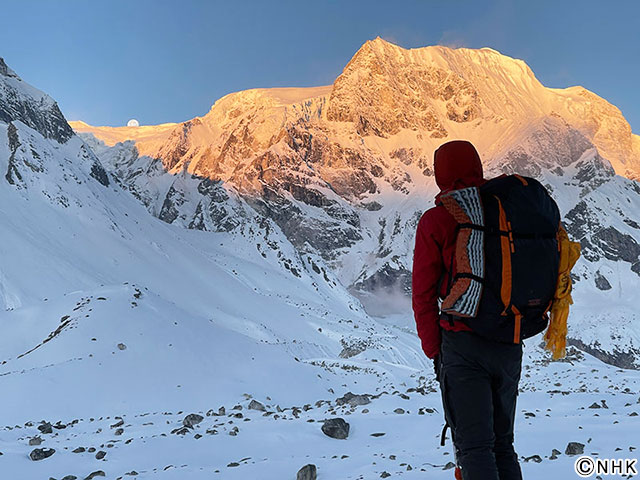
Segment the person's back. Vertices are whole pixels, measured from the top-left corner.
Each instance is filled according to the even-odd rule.
[[[485,183],[480,159],[475,149],[468,141],[453,141],[443,145],[434,153],[434,168],[436,181],[441,190],[436,199],[436,206],[425,212],[418,224],[414,254],[412,286],[413,307],[417,329],[425,354],[434,360],[434,366],[440,383],[445,417],[452,430],[452,436],[464,480],[510,480],[522,478],[517,456],[513,448],[513,434],[516,400],[521,369],[522,355],[522,343],[502,343],[476,335],[464,321],[441,315],[439,301],[446,296],[450,287],[450,273],[456,269],[455,252],[458,223],[439,201],[442,194],[467,187],[479,187]]]

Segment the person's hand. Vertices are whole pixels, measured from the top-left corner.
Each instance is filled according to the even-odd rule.
[[[434,364],[434,371],[436,379],[439,383],[440,379],[440,358],[439,354],[435,356],[433,360]]]

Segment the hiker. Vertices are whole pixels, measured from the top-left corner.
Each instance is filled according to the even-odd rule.
[[[445,419],[451,430],[456,456],[456,478],[467,480],[514,480],[522,478],[518,457],[514,449],[514,420],[522,360],[522,339],[544,330],[547,323],[547,314],[555,291],[558,268],[558,231],[560,219],[556,204],[538,182],[518,176],[503,176],[490,180],[484,180],[480,157],[472,144],[466,141],[450,141],[434,152],[434,174],[440,192],[436,197],[436,206],[424,213],[417,226],[412,277],[412,301],[417,330],[425,354],[434,361],[434,370],[440,383]],[[518,289],[520,278],[511,281],[511,261],[518,269],[523,249],[533,249],[535,264],[530,266],[533,285],[528,291],[543,288],[537,298],[530,298],[522,305],[523,288]],[[504,210],[515,206],[521,195],[535,196],[530,204],[542,209],[539,216],[523,211],[528,218],[507,217]],[[539,228],[533,233],[519,234],[517,229]],[[487,224],[494,220],[500,225],[493,228]],[[460,241],[467,242],[461,252]]]

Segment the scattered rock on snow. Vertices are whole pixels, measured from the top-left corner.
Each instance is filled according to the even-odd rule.
[[[525,457],[524,456],[524,461],[527,462],[528,462],[532,461],[536,463],[540,463],[542,462],[542,458],[538,455],[531,455],[533,456]]]
[[[178,428],[177,428],[171,431],[171,434],[182,435],[189,433],[189,428],[185,426],[182,427]]]
[[[297,473],[297,477],[296,480],[316,480],[317,476],[317,470],[315,465],[311,464],[307,464],[300,469]]]
[[[343,396],[336,399],[336,405],[343,405],[347,404],[353,407],[357,406],[366,405],[372,402],[367,394],[353,394],[352,392],[348,392]]]
[[[118,346],[118,349],[122,351],[125,350],[126,350],[127,346],[123,343],[118,343],[117,348]]]
[[[603,291],[610,290],[612,287],[610,283],[606,277],[599,272],[601,271],[597,271],[595,275],[595,284],[598,289]]]
[[[37,446],[41,445],[42,441],[43,441],[41,437],[40,436],[36,436],[29,439],[29,445],[32,446]]]
[[[579,455],[584,453],[584,449],[585,445],[581,443],[577,442],[569,442],[565,450],[565,454],[570,455]]]
[[[42,460],[47,458],[51,456],[55,453],[55,449],[51,448],[36,448],[31,452],[29,456],[30,456],[31,460],[36,461]]]
[[[52,427],[51,423],[43,421],[37,428],[43,434],[51,434],[52,432]]]
[[[61,423],[61,421],[57,421],[56,424],[53,425],[53,428],[59,429],[63,429],[67,428],[67,425]]]
[[[420,407],[422,408],[419,408],[418,413],[419,415],[423,415],[426,413],[431,414],[435,412],[435,410],[431,408],[424,407]]]
[[[95,458],[99,460],[104,458],[106,456],[106,452],[101,450],[96,453]]]
[[[104,471],[100,470],[93,472],[86,477],[85,478],[84,480],[91,480],[96,477],[100,477],[98,476],[104,477],[106,476]]]
[[[248,409],[252,410],[256,410],[260,411],[265,412],[266,410],[265,406],[261,403],[253,399],[252,399],[248,406]]]
[[[321,429],[324,434],[332,438],[339,439],[345,439],[348,437],[350,426],[344,419],[340,418],[332,418],[324,421]]]
[[[183,424],[184,426],[189,428],[193,428],[193,426],[198,424],[202,422],[204,419],[204,417],[198,414],[192,414],[194,413],[187,415],[183,420]]]
[[[109,426],[112,428],[116,428],[120,427],[124,425],[124,420],[120,419],[119,421]]]

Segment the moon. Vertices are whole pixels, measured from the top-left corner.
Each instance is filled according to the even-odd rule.
[[[130,119],[127,123],[127,126],[130,127],[138,127],[139,125],[139,124],[138,120],[134,119]]]

